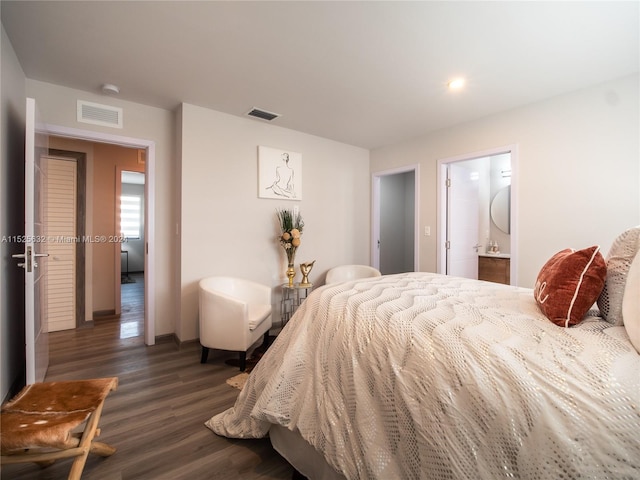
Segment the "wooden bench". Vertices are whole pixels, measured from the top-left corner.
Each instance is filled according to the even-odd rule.
[[[89,453],[94,453],[101,456],[110,456],[115,452],[116,448],[94,440],[100,433],[98,426],[105,400],[109,392],[117,388],[118,381],[116,377],[98,379],[39,383],[26,386],[18,395],[1,408],[0,414],[1,464],[10,464],[34,462],[44,467],[52,464],[59,459],[75,457],[68,478],[72,480],[80,479]],[[74,430],[84,423],[84,430],[80,432]]]

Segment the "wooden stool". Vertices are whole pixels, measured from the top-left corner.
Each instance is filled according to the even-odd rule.
[[[33,462],[43,466],[51,465],[58,459],[75,457],[68,479],[80,480],[89,452],[104,456],[112,455],[116,449],[103,443],[94,441],[94,437],[100,435],[98,424],[105,400],[109,392],[117,388],[118,378],[113,377],[100,379],[38,383],[26,386],[16,397],[3,406],[0,413],[1,464],[27,463]],[[84,431],[75,433],[71,431],[86,421]]]

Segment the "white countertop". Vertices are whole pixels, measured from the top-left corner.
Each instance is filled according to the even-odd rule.
[[[477,255],[484,257],[504,258],[510,259],[510,254],[508,253],[480,253]]]

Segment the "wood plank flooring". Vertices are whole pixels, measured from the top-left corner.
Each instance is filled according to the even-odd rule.
[[[294,470],[272,447],[268,439],[238,440],[219,437],[203,425],[207,419],[233,405],[239,391],[226,384],[225,380],[237,374],[239,370],[224,363],[226,358],[237,358],[234,353],[211,350],[207,364],[200,364],[200,347],[196,342],[177,347],[173,341],[146,347],[142,335],[142,277],[136,277],[136,283],[124,284],[122,292],[123,312],[120,319],[99,320],[92,327],[50,333],[50,365],[46,381],[81,379],[111,376],[119,377],[119,388],[107,397],[100,424],[102,433],[98,439],[117,448],[116,454],[106,458],[90,455],[82,478],[88,480],[207,479],[226,480],[291,479]],[[67,478],[72,460],[61,460],[44,469],[32,464],[2,466],[0,474],[1,479],[34,480]]]

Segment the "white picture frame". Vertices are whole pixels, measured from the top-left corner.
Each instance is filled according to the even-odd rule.
[[[286,200],[302,200],[302,166],[301,153],[295,152],[288,150],[275,148],[264,146],[258,146],[258,198],[264,198]]]

